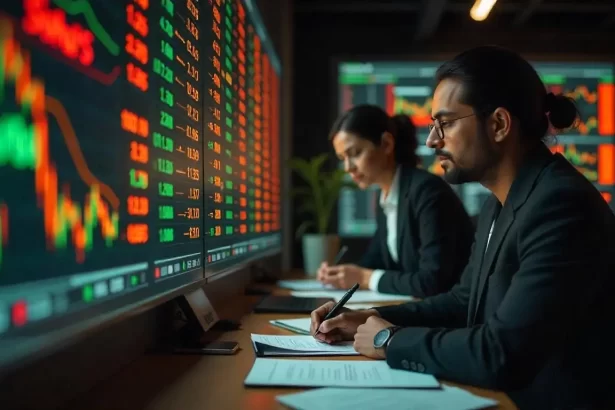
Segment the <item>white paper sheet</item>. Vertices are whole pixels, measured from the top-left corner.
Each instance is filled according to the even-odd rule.
[[[414,372],[392,369],[383,361],[346,361],[324,360],[304,360],[257,358],[243,384],[249,386],[278,386],[311,387],[370,387],[403,388],[436,388],[441,385],[433,376]]]
[[[417,410],[474,410],[486,408],[497,405],[497,401],[480,397],[456,387],[442,386],[442,390],[436,389],[429,390],[379,389],[321,388],[293,394],[279,396],[275,398],[281,403],[295,410],[355,410],[359,409],[382,410],[400,409]]]
[[[348,303],[388,302],[411,301],[415,299],[410,296],[387,294],[365,290],[359,290],[353,294]],[[332,298],[338,301],[343,297],[346,291],[342,290],[327,290],[323,291],[292,291],[290,295],[298,297],[319,297]]]
[[[323,285],[320,281],[316,280],[279,280],[276,285],[281,288],[286,289],[301,291],[317,290],[321,290],[332,289],[331,285]]]
[[[273,325],[301,334],[310,335],[311,318],[307,317],[308,318],[287,319],[281,320],[272,320],[269,322]]]
[[[353,310],[357,310],[370,309],[374,307],[374,305],[369,303],[364,304],[360,303],[349,303],[344,306],[347,308]]]
[[[252,343],[260,343],[263,347],[262,354],[267,352],[266,348],[271,348],[270,353],[278,355],[309,356],[310,355],[327,353],[327,355],[335,356],[342,355],[359,355],[353,347],[353,341],[337,343],[333,345],[321,342],[317,340],[312,336],[285,336],[267,335],[251,334]],[[283,352],[285,350],[289,352]]]

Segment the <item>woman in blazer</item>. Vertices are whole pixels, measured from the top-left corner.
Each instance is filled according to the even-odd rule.
[[[337,119],[331,131],[330,138],[338,158],[342,161],[346,170],[360,189],[365,189],[374,183],[380,187],[380,197],[377,215],[377,230],[364,257],[356,264],[343,264],[329,267],[324,261],[318,272],[319,280],[334,287],[346,289],[358,282],[362,288],[381,292],[407,295],[422,298],[448,291],[458,280],[468,260],[474,234],[474,228],[461,202],[450,186],[439,177],[417,167],[418,157],[415,153],[417,146],[416,129],[407,115],[398,115],[391,117],[379,107],[371,105],[358,105]]]

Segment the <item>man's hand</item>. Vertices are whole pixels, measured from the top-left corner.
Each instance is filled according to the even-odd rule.
[[[366,322],[358,327],[354,339],[354,347],[357,352],[367,357],[375,359],[386,359],[386,353],[384,349],[374,349],[374,336],[380,331],[394,325],[378,316],[372,316],[367,318]]]
[[[319,271],[319,280],[325,284],[328,284],[339,289],[347,289],[351,287],[356,283],[359,283],[361,289],[369,289],[369,283],[373,270],[363,268],[353,264],[347,264],[323,267],[324,263]],[[322,280],[320,274],[321,270],[323,271],[322,276]]]
[[[311,313],[311,327],[310,332],[317,339],[329,343],[334,343],[340,341],[348,341],[352,340],[359,326],[364,323],[371,316],[379,316],[378,312],[372,309],[355,311],[346,308],[342,308],[341,313],[335,317],[325,321],[322,320],[336,304],[333,302],[328,302]],[[315,334],[318,329],[319,333]]]

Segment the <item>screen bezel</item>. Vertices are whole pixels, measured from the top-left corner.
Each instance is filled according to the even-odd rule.
[[[178,296],[196,289],[205,285],[206,281],[202,276],[203,270],[192,274],[195,276],[200,275],[201,277],[190,282],[161,293],[147,297],[108,312],[97,315],[92,319],[80,322],[73,325],[64,326],[55,331],[33,337],[25,341],[16,341],[11,357],[0,363],[0,375],[20,367],[24,366],[73,344],[96,332],[106,329],[118,323],[141,314],[167,302]],[[86,311],[92,314],[96,313],[96,309],[102,310],[106,309],[105,304],[114,301],[109,301],[90,308]],[[115,302],[119,303],[122,297],[119,296]],[[57,320],[65,320],[64,316]],[[133,295],[125,295],[124,297],[130,297]]]

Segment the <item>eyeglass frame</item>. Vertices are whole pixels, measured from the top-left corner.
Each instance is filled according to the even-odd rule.
[[[436,131],[436,135],[441,139],[439,140],[444,140],[445,136],[444,134],[444,130],[442,129],[442,125],[453,123],[456,121],[476,115],[476,113],[474,113],[456,118],[449,120],[441,121],[437,119],[435,119],[433,123],[429,124],[428,125],[429,133],[431,134],[435,127]]]

